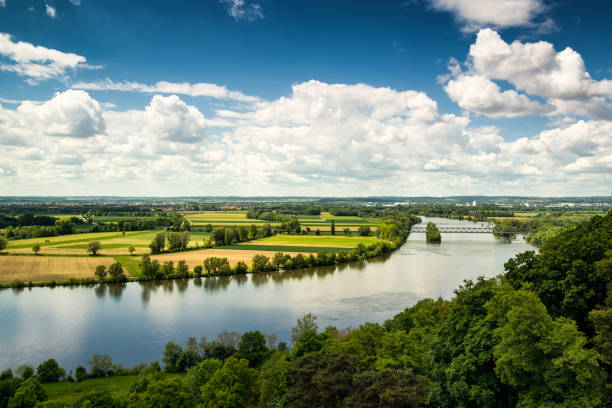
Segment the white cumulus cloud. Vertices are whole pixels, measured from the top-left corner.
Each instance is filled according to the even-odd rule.
[[[490,26],[502,28],[534,25],[534,18],[539,16],[547,9],[542,0],[428,0],[432,7],[437,10],[451,12],[463,25],[464,31],[476,31],[483,27]],[[550,20],[546,20],[546,24],[550,24]]]
[[[0,33],[0,55],[9,60],[9,62],[0,61],[0,70],[15,72],[17,75],[28,77],[30,83],[53,78],[60,78],[67,74],[70,69],[85,68],[90,69],[99,67],[87,65],[85,57],[72,53],[66,53],[41,46],[36,46],[30,43],[21,41],[15,42],[10,34]]]
[[[612,109],[610,102],[612,95],[612,81],[607,79],[596,81],[588,73],[581,55],[569,47],[557,52],[551,43],[543,41],[529,43],[517,41],[507,44],[498,33],[490,29],[479,30],[475,43],[470,46],[465,73],[455,66],[451,67],[451,73],[444,88],[449,96],[463,108],[492,117],[513,117],[537,114],[566,115],[578,115],[601,119],[612,119]],[[504,81],[515,88],[502,92],[499,86],[492,81]],[[538,97],[546,100],[545,106],[531,98]]]
[[[515,140],[508,140],[497,126],[473,127],[468,116],[441,113],[436,102],[425,93],[359,84],[331,84],[315,81],[294,84],[289,94],[276,100],[255,102],[245,111],[219,110],[216,117],[206,118],[195,108],[174,95],[154,95],[146,107],[124,111],[102,106],[82,90],[66,91],[43,103],[24,102],[15,109],[0,108],[0,143],[5,143],[0,168],[9,169],[0,179],[0,189],[15,194],[70,194],[181,195],[399,195],[437,195],[465,193],[509,194],[520,188],[523,194],[605,194],[612,180],[612,122],[604,120],[580,120]],[[209,122],[229,121],[233,125],[218,133],[210,132]]]

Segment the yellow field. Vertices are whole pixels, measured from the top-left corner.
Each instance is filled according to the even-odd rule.
[[[104,257],[54,257],[32,256],[0,256],[0,282],[11,282],[15,280],[20,280],[26,282],[31,281],[35,282],[40,281],[65,280],[72,278],[92,278],[96,265],[104,265],[108,266],[115,262],[112,258]]]
[[[265,251],[257,250],[242,250],[220,249],[210,248],[212,249],[206,249],[175,253],[150,256],[154,259],[161,263],[171,260],[176,264],[179,260],[185,260],[191,269],[197,265],[202,265],[204,258],[214,257],[227,258],[231,266],[233,266],[240,261],[244,261],[250,268],[252,257],[258,254],[263,254],[271,258],[275,252],[266,253]],[[297,255],[300,252],[283,252],[286,254],[293,256]],[[303,254],[307,256],[308,254]]]

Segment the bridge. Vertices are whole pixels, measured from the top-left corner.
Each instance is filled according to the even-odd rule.
[[[494,232],[494,226],[476,226],[472,227],[468,226],[437,226],[440,233],[487,233],[489,234]],[[411,229],[411,233],[426,233],[426,226],[413,226]],[[503,235],[516,234],[523,234],[527,232],[522,230],[504,230],[499,233]]]

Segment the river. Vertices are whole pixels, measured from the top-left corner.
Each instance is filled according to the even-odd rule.
[[[305,270],[230,277],[78,287],[37,288],[0,291],[0,370],[28,363],[35,367],[47,358],[55,358],[68,372],[79,364],[85,366],[93,354],[109,354],[114,362],[128,366],[160,360],[165,343],[171,339],[183,345],[190,336],[212,339],[223,330],[242,332],[256,329],[268,334],[277,333],[279,340],[287,341],[297,317],[308,312],[316,313],[320,329],[330,325],[340,328],[358,325],[366,321],[381,322],[426,297],[451,299],[455,289],[466,279],[495,276],[503,272],[503,263],[516,254],[533,248],[521,239],[510,242],[495,238],[492,234],[442,234],[442,244],[426,244],[424,234],[412,234],[401,248],[389,256],[357,263]],[[475,225],[471,222],[423,217],[424,222],[431,220],[440,225]]]

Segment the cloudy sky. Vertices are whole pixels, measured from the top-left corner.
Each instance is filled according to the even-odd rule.
[[[121,195],[125,196],[280,195],[346,196],[355,195],[609,195],[612,191],[612,8],[608,1],[482,0],[324,0],[206,0],[173,2],[149,0],[0,0],[0,195]]]

